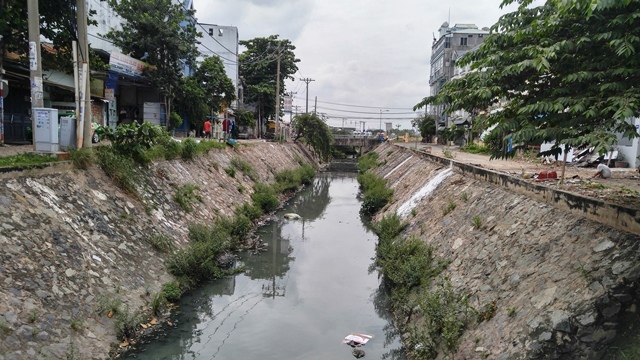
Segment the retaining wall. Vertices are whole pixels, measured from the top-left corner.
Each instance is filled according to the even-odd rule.
[[[421,200],[406,220],[410,223],[406,234],[417,236],[433,246],[438,255],[452,262],[442,276],[449,277],[457,290],[471,294],[472,305],[478,310],[495,301],[498,310],[493,318],[470,326],[463,335],[456,359],[599,359],[607,350],[607,346],[619,333],[621,319],[635,312],[639,298],[640,256],[637,215],[633,211],[520,181],[501,174],[383,143],[376,150],[383,165],[375,170],[378,176],[384,177],[394,192],[393,200],[376,216],[376,220],[397,210],[435,176],[451,166],[454,171],[436,189],[433,194]],[[456,207],[447,214],[442,210],[453,202]],[[478,228],[472,224],[477,216],[482,226]]]

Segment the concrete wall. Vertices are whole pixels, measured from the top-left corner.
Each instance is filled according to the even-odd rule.
[[[407,235],[417,236],[434,247],[436,253],[451,262],[442,276],[449,277],[457,290],[471,294],[471,305],[479,309],[495,300],[497,307],[496,315],[490,320],[472,324],[465,330],[456,359],[525,359],[548,358],[573,359],[599,359],[607,348],[607,344],[620,333],[620,320],[635,309],[640,298],[637,285],[640,274],[640,242],[635,211],[548,189],[485,170],[416,152],[384,143],[375,149],[384,165],[375,170],[395,192],[392,200],[375,219],[396,211],[433,178],[447,168],[453,167],[453,173],[438,186],[433,194],[419,201],[408,221]],[[451,201],[456,204],[455,209],[445,215],[443,210]],[[480,229],[473,226],[474,216],[482,220]]]
[[[0,317],[0,359],[68,359],[71,352],[79,359],[107,359],[111,344],[115,342],[114,319],[96,315],[96,310],[102,299],[117,298],[134,310],[148,308],[151,297],[160,290],[162,284],[173,279],[164,269],[165,256],[152,248],[146,240],[150,234],[161,233],[173,237],[177,246],[186,246],[189,223],[211,223],[219,216],[232,215],[236,207],[249,200],[253,182],[240,173],[231,178],[225,172],[232,159],[237,157],[248,162],[257,172],[261,182],[272,182],[274,173],[299,166],[297,160],[301,158],[310,161],[304,148],[291,144],[257,143],[235,150],[213,151],[190,162],[179,160],[155,163],[145,173],[145,182],[138,185],[142,200],[138,200],[117,188],[101,169],[93,168],[87,171],[69,170],[68,165],[38,167],[28,171],[17,172],[6,171],[0,177]],[[173,199],[177,188],[186,184],[199,185],[202,202],[194,204],[193,212],[185,213]]]

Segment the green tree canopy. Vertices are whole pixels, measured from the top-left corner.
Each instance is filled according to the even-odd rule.
[[[104,36],[112,41],[126,54],[138,59],[143,59],[155,68],[146,72],[149,77],[165,98],[168,113],[171,109],[171,103],[175,95],[177,86],[181,83],[183,64],[194,67],[197,54],[196,41],[198,34],[193,26],[180,26],[191,21],[194,14],[194,10],[187,10],[180,4],[175,4],[170,0],[109,0],[109,4],[119,16],[125,20],[120,30],[112,30]]]
[[[331,131],[328,125],[314,113],[297,115],[293,120],[292,125],[296,132],[296,136],[294,141],[301,139],[311,147],[316,155],[323,161],[328,161],[330,156],[330,149],[333,138]]]
[[[208,106],[216,112],[220,111],[223,105],[229,107],[232,101],[236,100],[235,88],[231,79],[227,76],[221,59],[215,55],[211,57],[206,57],[203,62],[199,65],[194,74],[195,80],[201,85],[205,95]]]
[[[52,42],[55,50],[54,55],[43,50],[42,55],[43,69],[52,69],[65,71],[69,73],[72,71],[72,41],[77,40],[76,13],[75,3],[67,0],[48,0],[39,2],[39,9],[40,35]],[[28,63],[28,45],[29,41],[28,26],[27,1],[23,0],[0,0],[0,55],[5,51],[19,55],[21,62]],[[97,56],[90,56],[91,69],[105,69],[104,64]],[[96,11],[88,13],[88,24],[95,24],[91,17]]]
[[[199,129],[203,126],[206,116],[211,114],[211,109],[207,104],[207,97],[201,84],[192,76],[182,79],[177,89],[176,94],[175,103],[177,112],[187,117],[194,128]]]
[[[284,39],[280,40],[276,34],[265,38],[256,38],[240,42],[241,45],[246,47],[246,51],[239,56],[240,67],[239,72],[246,86],[245,97],[245,103],[256,103],[260,116],[265,117],[273,116],[275,112],[277,65],[278,56],[280,56],[280,96],[285,93],[284,80],[289,79],[294,80],[294,75],[298,70],[296,63],[301,60],[295,58],[294,47],[289,40]]]
[[[639,136],[627,119],[639,115],[640,89],[637,85],[640,78],[640,61],[634,53],[640,41],[640,0],[615,1],[607,0],[578,1],[548,0],[541,6],[532,6],[532,0],[504,0],[502,6],[518,2],[519,8],[515,11],[505,15],[492,27],[492,33],[477,50],[466,54],[458,61],[461,66],[471,64],[473,72],[445,84],[439,94],[423,99],[415,108],[431,104],[446,104],[448,112],[463,109],[470,112],[476,109],[486,109],[492,106],[502,109],[487,116],[487,125],[498,124],[494,130],[513,140],[514,150],[531,142],[555,141],[556,146],[551,153],[560,152],[559,144],[571,147],[595,146],[599,152],[607,151],[616,140],[614,133],[618,132],[629,138]],[[514,151],[501,150],[491,156],[502,157],[513,155]]]
[[[429,115],[424,114],[417,117],[411,121],[412,126],[417,128],[423,138],[428,138],[426,137],[432,136],[436,134],[436,122],[435,118]]]

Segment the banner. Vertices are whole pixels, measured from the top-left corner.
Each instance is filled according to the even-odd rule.
[[[118,52],[110,52],[110,61],[109,59],[110,70],[121,74],[136,78],[142,78],[144,68],[153,69],[150,65],[144,62]]]

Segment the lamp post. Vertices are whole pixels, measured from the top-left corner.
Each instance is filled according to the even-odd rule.
[[[383,112],[387,112],[390,110],[386,110],[380,109],[380,126],[379,124],[381,132],[385,133],[384,132],[384,131],[381,124],[382,122],[382,114]]]

